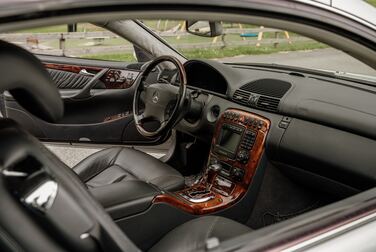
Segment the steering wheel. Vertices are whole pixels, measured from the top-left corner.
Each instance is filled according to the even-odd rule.
[[[146,137],[155,137],[163,135],[175,126],[183,116],[186,93],[186,85],[187,81],[186,74],[184,67],[179,60],[171,56],[160,56],[151,62],[140,75],[137,81],[134,95],[133,106],[133,114],[136,127],[140,134]],[[147,84],[145,82],[150,73],[154,70],[156,66],[163,62],[170,62],[177,68],[180,81],[179,87],[175,86],[168,82]],[[159,127],[155,130],[151,130],[145,129],[144,123],[148,121],[156,121],[159,123]],[[144,106],[141,110],[140,108],[141,101]]]

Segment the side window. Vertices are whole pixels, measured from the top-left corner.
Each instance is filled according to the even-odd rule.
[[[0,39],[16,44],[23,47],[36,54],[63,56],[82,58],[107,60],[116,61],[137,62],[134,46],[130,42],[107,30],[89,23],[79,23],[72,25],[60,25],[30,29],[4,34],[0,34]]]

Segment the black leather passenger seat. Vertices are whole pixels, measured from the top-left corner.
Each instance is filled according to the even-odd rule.
[[[242,224],[226,218],[217,216],[207,216],[205,217],[201,217],[187,222],[179,226],[171,231],[165,236],[155,245],[151,248],[150,252],[189,251],[206,251],[206,243],[209,238],[216,238],[220,242],[227,240],[252,231],[250,228]]]
[[[147,182],[157,186],[161,189],[171,191],[178,190],[184,187],[184,177],[175,169],[155,158],[142,152],[131,148],[119,147],[114,147],[105,149],[93,154],[80,162],[73,169],[79,176],[86,185],[90,188],[98,187],[115,183],[135,180],[139,180]]]

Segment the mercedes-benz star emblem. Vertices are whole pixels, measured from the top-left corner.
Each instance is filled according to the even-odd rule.
[[[153,93],[152,102],[156,104],[157,102],[158,104],[159,99],[158,92],[156,91]]]

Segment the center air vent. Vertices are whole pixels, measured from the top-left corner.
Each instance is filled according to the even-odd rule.
[[[280,98],[282,98],[291,87],[291,85],[289,82],[273,79],[260,79],[244,85],[240,89],[236,90],[233,96],[233,100],[239,103],[253,107],[265,110],[272,111],[277,111],[279,106]]]
[[[289,82],[279,80],[275,79],[260,79],[242,86],[240,89],[243,90],[253,93],[278,98],[282,98],[285,93],[290,89],[291,85]]]
[[[259,108],[272,111],[277,111],[278,109],[279,101],[281,100],[264,96],[260,96],[257,102],[256,106]]]
[[[247,106],[250,97],[250,93],[248,92],[247,92],[240,90],[236,90],[233,96],[233,99],[243,104],[246,104]]]

